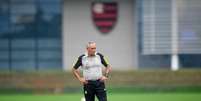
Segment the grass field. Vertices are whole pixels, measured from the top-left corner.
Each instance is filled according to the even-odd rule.
[[[201,101],[201,70],[183,70],[175,72],[164,70],[159,71],[137,71],[121,72],[117,71],[112,73],[111,78],[107,84],[108,97],[108,101]],[[57,72],[49,73],[40,72],[30,73],[24,72],[26,73],[12,72],[6,73],[2,72],[4,73],[0,73],[0,101],[80,101],[83,96],[82,91],[82,87],[76,79],[74,79],[73,75],[70,73]]]
[[[108,101],[199,101],[201,98],[201,93],[117,93],[113,94],[108,94]],[[51,94],[45,94],[39,95],[41,94],[36,95],[30,94],[14,94],[8,95],[10,94],[5,95],[3,94],[1,95],[0,96],[0,101],[80,101],[82,94],[55,94],[57,95]]]

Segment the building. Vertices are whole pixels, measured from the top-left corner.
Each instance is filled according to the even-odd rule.
[[[122,70],[156,68],[163,68],[177,70],[179,66],[181,68],[201,67],[201,62],[199,61],[201,58],[201,35],[200,20],[201,0],[97,0],[19,0],[1,0],[0,5],[0,70],[15,70],[19,71],[30,70],[59,70],[63,69],[68,70],[76,60],[77,57],[85,51],[85,46],[88,41],[96,41],[98,46],[98,51],[106,55],[109,59],[114,69]],[[109,26],[112,27],[108,33],[104,33],[105,29],[101,31],[94,18],[93,9],[95,3],[102,4],[97,7],[97,12],[103,12],[101,7],[110,2],[115,3],[115,11],[116,13],[114,23]],[[104,23],[98,25],[109,25]]]

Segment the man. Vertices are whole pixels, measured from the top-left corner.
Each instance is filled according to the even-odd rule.
[[[105,60],[103,55],[99,53],[96,52],[96,43],[94,42],[88,42],[86,49],[87,51],[86,53],[80,56],[79,57],[76,63],[73,67],[72,71],[75,76],[84,86],[84,93],[86,101],[95,101],[95,95],[96,95],[99,101],[107,101],[107,98],[105,86],[105,82],[108,78],[110,70],[111,72],[111,68],[110,66]],[[83,70],[83,76],[81,76],[78,69],[81,66]],[[103,66],[105,66],[104,73],[103,72]]]

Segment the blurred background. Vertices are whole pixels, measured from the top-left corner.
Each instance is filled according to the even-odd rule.
[[[201,32],[201,0],[0,0],[0,94],[45,94],[69,94],[73,96],[64,95],[73,100],[82,96],[82,87],[78,81],[72,76],[71,69],[73,64],[81,54],[85,53],[86,42],[93,41],[97,42],[97,51],[105,55],[108,59],[113,68],[113,72],[107,83],[109,96],[111,94],[125,93],[132,96],[138,93],[145,93],[162,92],[172,93],[179,92],[192,93],[197,96],[191,99],[201,98]],[[110,97],[111,101],[119,101],[117,97]],[[10,98],[5,96],[0,97],[5,99]],[[128,97],[124,99],[130,99]],[[131,100],[136,98],[131,98]]]

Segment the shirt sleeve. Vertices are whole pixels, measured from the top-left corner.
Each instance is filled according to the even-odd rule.
[[[100,55],[101,62],[106,68],[109,64],[101,53],[98,53],[99,57]]]
[[[82,64],[82,56],[80,56],[77,61],[74,65],[73,67],[74,69],[78,69]]]

